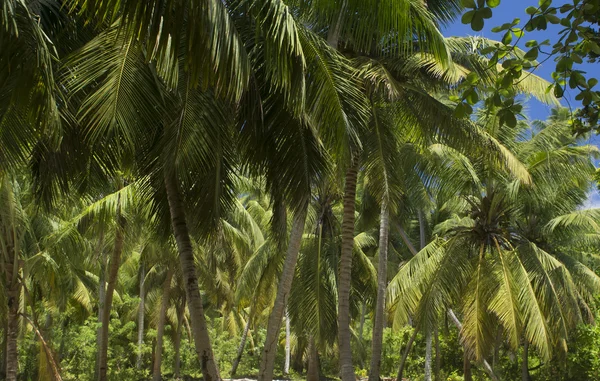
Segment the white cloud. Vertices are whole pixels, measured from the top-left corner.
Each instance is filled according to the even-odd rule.
[[[600,193],[596,190],[592,190],[592,191],[588,193],[588,198],[586,202],[582,205],[582,209],[596,208],[600,208]]]

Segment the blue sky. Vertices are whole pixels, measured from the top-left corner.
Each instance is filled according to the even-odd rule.
[[[473,31],[469,25],[464,25],[460,22],[460,18],[454,23],[444,28],[443,33],[446,36],[482,36],[489,39],[500,40],[503,34],[490,32],[492,28],[503,24],[517,18],[521,19],[521,26],[523,26],[529,18],[525,11],[528,6],[538,6],[538,0],[502,0],[500,5],[493,9],[493,17],[485,21],[485,25],[483,30],[479,32]],[[546,31],[527,32],[524,37],[519,43],[519,47],[523,48],[526,41],[534,39],[540,42],[549,39],[552,45],[558,38],[558,33],[562,28],[562,26],[549,24]],[[550,111],[549,107],[537,101],[532,99],[525,104],[524,113],[529,119],[545,119]],[[551,74],[554,70],[555,62],[550,59],[535,71],[537,75],[549,80],[551,79]],[[600,194],[596,189],[590,192],[588,201],[584,207],[600,207]],[[585,71],[592,76],[598,71],[598,64],[582,64],[576,68]],[[588,139],[587,144],[593,144],[597,146],[600,144],[600,136],[593,135]],[[561,5],[567,1],[555,0],[552,5]],[[576,102],[571,101],[571,106],[575,108],[578,106]],[[572,99],[567,92],[565,98]],[[568,105],[563,100],[563,105]],[[597,167],[600,162],[596,162]]]

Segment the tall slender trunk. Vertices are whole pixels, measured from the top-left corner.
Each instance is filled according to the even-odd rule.
[[[471,369],[471,363],[469,358],[467,354],[465,352],[463,359],[463,369],[464,381],[473,381]]]
[[[529,345],[529,341],[525,338],[523,347],[522,368],[522,381],[529,381],[530,378],[529,373],[528,352]]]
[[[363,340],[364,327],[366,316],[366,304],[363,300],[363,302],[361,306],[361,313],[359,327],[358,337],[361,344],[362,346]],[[359,356],[359,365],[361,369],[365,369],[365,365],[363,356]]]
[[[98,361],[98,381],[107,381],[107,372],[108,340],[110,320],[110,314],[112,306],[113,296],[118,279],[118,272],[120,265],[124,242],[124,236],[125,222],[121,212],[120,195],[117,201],[116,225],[115,240],[113,252],[111,256],[103,311],[101,327],[100,343]]]
[[[435,349],[435,366],[434,377],[435,381],[440,381],[441,359],[440,345],[439,334],[438,326],[436,326],[434,331]]]
[[[359,335],[359,340],[362,342],[363,339],[364,327],[366,316],[366,304],[364,301],[361,306],[361,315],[360,319],[358,337]]]
[[[43,369],[43,373],[40,372],[38,376],[40,380],[44,379],[45,380],[62,381],[62,378],[60,374],[60,368],[55,356],[47,341],[36,323],[31,318],[24,314],[22,315],[31,327],[36,336],[35,337],[39,342],[40,352],[39,356],[43,356],[44,360],[40,359],[40,365],[39,369]]]
[[[253,315],[253,306],[250,307],[250,312],[247,319],[245,327],[243,331],[240,343],[238,349],[237,354],[232,366],[231,373],[230,371],[232,377],[236,375],[237,369],[241,361],[246,343]]]
[[[141,260],[140,267],[139,293],[140,299],[138,315],[138,338],[137,336],[138,351],[136,363],[136,368],[141,370],[143,357],[142,351],[144,335],[144,327],[145,305],[145,268],[143,260]]]
[[[306,379],[308,381],[319,381],[320,377],[320,370],[318,354],[318,349],[313,336],[311,337],[309,347],[309,352],[308,367]]]
[[[409,354],[418,332],[418,331],[415,327],[415,329],[408,342],[402,355],[401,359],[397,376],[397,381],[402,381],[403,377],[403,373],[407,358]]]
[[[336,49],[338,48],[339,43],[339,39],[341,32],[343,24],[344,16],[347,6],[347,0],[343,0],[340,9],[338,16],[334,24],[331,25],[328,32],[327,41],[329,45]]]
[[[184,314],[183,319],[183,321],[186,331],[188,339],[190,342],[193,340],[193,337],[189,321],[189,319]]]
[[[96,354],[95,379],[98,379],[100,372],[100,355],[101,353],[100,348],[103,346],[102,341],[103,339],[102,332],[106,293],[106,273],[108,261],[108,256],[103,247],[104,243],[104,232],[101,227],[98,243],[98,254],[100,261],[98,292],[98,321],[99,325],[97,329],[96,338],[98,350]]]
[[[180,350],[181,346],[181,342],[183,323],[183,319],[185,311],[185,298],[184,298],[181,305],[178,310],[178,318],[177,329],[175,333],[174,348],[175,352],[174,359],[175,362],[174,367],[174,380],[180,380],[181,357]]]
[[[285,341],[285,354],[284,373],[285,375],[289,374],[290,363],[291,357],[291,339],[289,311],[286,307],[285,318],[285,334],[286,332]]]
[[[195,347],[200,363],[204,381],[219,381],[221,378],[214,357],[211,345],[200,292],[199,288],[194,256],[191,242],[185,217],[185,211],[182,198],[179,191],[176,177],[174,173],[165,176],[165,183],[171,218],[172,227],[178,249],[187,302],[190,315]]]
[[[4,321],[2,333],[2,349],[0,363],[0,379],[5,379],[6,377],[6,371],[7,349],[7,340],[8,322],[6,318]]]
[[[387,260],[389,233],[389,213],[387,200],[383,200],[381,207],[380,227],[379,248],[378,277],[378,285],[375,316],[375,321],[373,326],[372,345],[372,353],[369,377],[369,381],[379,381],[382,350],[383,333],[385,321],[385,296],[387,284]]]
[[[494,370],[496,369],[496,365],[499,358],[499,354],[500,346],[502,342],[502,327],[498,327],[497,332],[496,338],[494,346],[494,350],[492,359],[492,363],[491,365]]]
[[[20,287],[20,283],[18,280],[18,274],[20,270],[19,260],[13,248],[8,248],[8,256],[13,260],[5,264],[6,268],[6,280],[7,314],[6,352],[6,381],[16,381],[18,372],[18,350],[17,346],[19,323]]]
[[[170,300],[171,281],[173,276],[173,271],[169,268],[163,286],[163,292],[157,326],[157,340],[154,363],[153,364],[153,381],[161,381],[162,377],[161,368],[162,362],[163,344],[166,315]]]
[[[69,325],[69,320],[68,318],[64,318],[63,322],[61,324],[61,330],[63,333],[61,336],[59,347],[58,360],[59,362],[64,358],[66,341],[65,339],[67,335],[67,328]]]
[[[291,288],[305,224],[307,210],[305,209],[295,215],[289,241],[282,273],[278,286],[277,292],[273,308],[269,317],[265,342],[262,354],[258,380],[261,381],[273,381],[274,363],[276,352],[279,333],[288,296]]]
[[[299,374],[303,372],[304,371],[304,367],[303,356],[304,348],[303,346],[304,344],[299,338],[296,350],[293,357],[291,366],[294,371]]]
[[[426,329],[426,334],[425,338],[426,344],[425,360],[424,367],[424,381],[432,381],[432,344],[433,338],[431,330],[431,326]],[[426,246],[427,237],[426,239],[426,228],[425,219],[422,211],[419,211],[418,213],[420,244],[420,251]]]
[[[354,156],[346,173],[345,180],[345,188],[343,202],[343,212],[341,232],[341,247],[339,267],[338,300],[338,339],[340,370],[340,376],[342,381],[355,381],[356,377],[354,371],[351,346],[350,313],[350,298],[352,255],[354,243],[354,239],[356,196],[356,189],[358,169],[358,157]]]
[[[431,330],[427,329],[425,338],[426,344],[425,358],[424,371],[424,381],[432,381],[432,348],[433,338]]]

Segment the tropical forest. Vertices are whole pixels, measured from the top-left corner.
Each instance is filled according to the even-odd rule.
[[[0,379],[10,381],[310,380],[315,381],[600,381],[600,136],[600,86],[600,0],[134,0],[0,0]]]

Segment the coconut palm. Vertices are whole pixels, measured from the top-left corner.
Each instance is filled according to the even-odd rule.
[[[558,241],[548,231],[553,221],[568,221],[559,217],[583,202],[594,168],[590,161],[595,149],[588,146],[576,146],[565,123],[554,123],[541,129],[530,138],[526,138],[528,125],[522,125],[517,129],[499,127],[495,119],[487,119],[486,129],[512,150],[528,169],[534,188],[499,171],[486,160],[474,160],[464,168],[464,190],[460,192],[463,204],[462,211],[437,226],[435,232],[439,236],[402,268],[390,286],[390,301],[396,302],[397,313],[403,314],[414,310],[419,323],[425,327],[433,325],[437,317],[450,307],[459,307],[463,315],[462,339],[469,356],[480,361],[488,356],[497,326],[501,326],[512,348],[518,348],[522,336],[533,345],[542,356],[549,357],[554,348],[565,348],[568,327],[581,320],[580,305],[585,306],[587,295],[597,288],[596,277],[580,263],[561,251]],[[539,161],[556,150],[556,166],[552,166],[553,170],[560,171],[559,178],[549,174],[548,169],[551,161]],[[541,199],[548,192],[569,201],[554,205],[551,197]],[[581,272],[571,272],[568,263],[576,263]],[[578,274],[585,274],[580,281],[576,281]],[[413,282],[414,287],[406,287],[406,282]],[[451,258],[453,267],[445,264]],[[536,208],[540,221],[531,208]],[[568,167],[560,163],[572,162]],[[551,186],[547,176],[553,177]],[[451,158],[448,163],[457,161]]]

